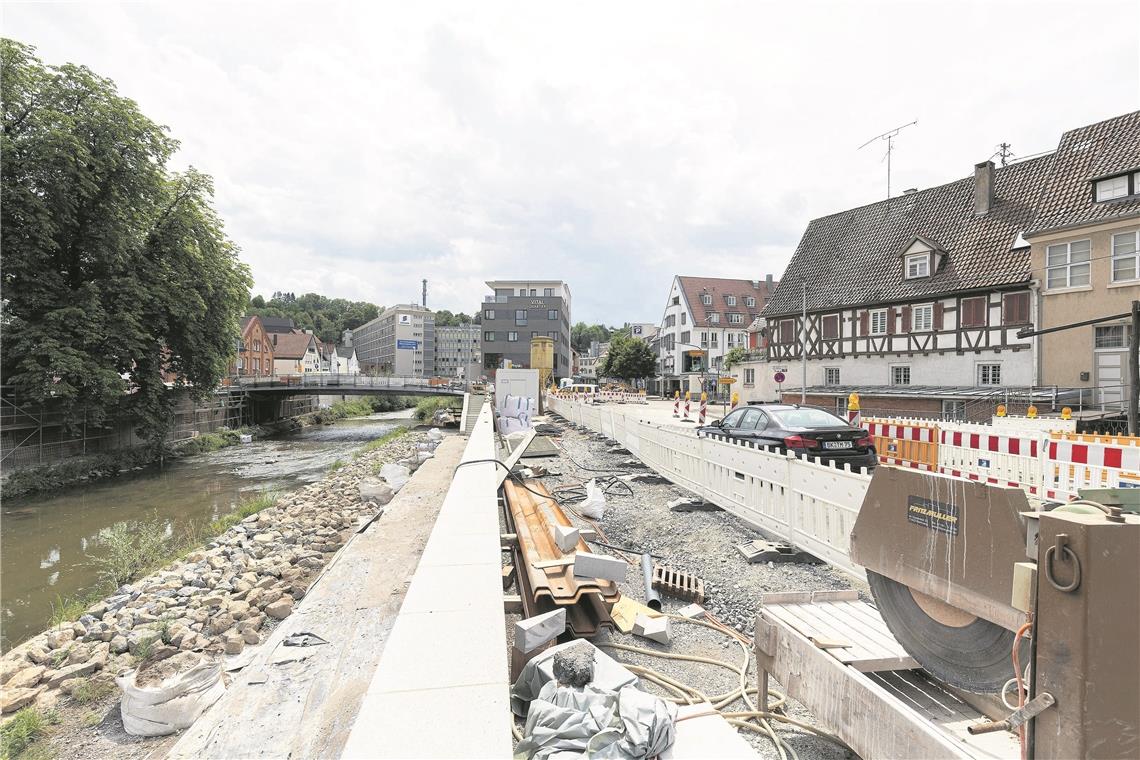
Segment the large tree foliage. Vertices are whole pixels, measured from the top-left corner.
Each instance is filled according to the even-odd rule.
[[[445,309],[436,311],[434,322],[435,326],[458,326],[472,324],[472,317],[463,312],[455,313]]]
[[[135,416],[141,433],[156,440],[166,432],[174,399],[164,382],[164,375],[200,395],[213,389],[224,374],[238,334],[238,320],[248,298],[250,276],[211,205],[212,187],[208,177],[193,170],[174,175],[165,168],[178,143],[142,114],[134,102],[119,95],[114,83],[79,65],[45,66],[29,46],[0,38],[0,96],[3,102],[0,225],[3,236],[3,288],[2,383],[14,386],[22,401],[60,403],[72,422],[102,423],[119,408]]]
[[[571,346],[582,354],[589,349],[592,341],[603,343],[609,341],[614,330],[601,324],[589,325],[583,322],[578,322],[571,327]]]
[[[268,302],[261,296],[254,297],[249,303],[247,313],[262,316],[291,318],[298,329],[311,329],[321,341],[331,343],[340,343],[344,329],[352,329],[376,318],[381,308],[365,301],[350,301],[340,298],[331,298],[315,293],[307,293],[297,297],[292,293],[275,292]]]
[[[656,374],[656,357],[651,349],[644,341],[629,337],[619,336],[612,339],[609,350],[598,369],[597,373],[599,377],[614,377],[626,380],[634,380],[646,378]]]

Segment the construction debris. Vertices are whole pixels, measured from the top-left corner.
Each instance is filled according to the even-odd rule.
[[[669,618],[664,616],[656,617],[641,614],[636,617],[632,632],[636,635],[667,645],[671,643],[671,634]]]
[[[816,564],[819,560],[812,555],[797,548],[787,542],[771,541],[758,539],[736,545],[737,551],[750,563],[772,562],[776,563],[789,562],[799,563],[804,562]]]
[[[654,569],[652,587],[664,593],[701,604],[705,599],[703,580],[689,574],[667,566],[657,565]]]
[[[595,578],[618,582],[626,581],[628,564],[619,558],[579,551],[575,554],[574,567],[574,577]]]
[[[693,499],[679,498],[669,502],[667,505],[672,512],[716,511],[720,511],[721,507],[701,499]]]
[[[707,613],[707,610],[699,604],[693,603],[677,610],[677,614],[689,619],[699,619],[705,617]]]
[[[520,620],[515,623],[514,646],[524,653],[530,652],[553,640],[566,631],[566,609],[558,609],[551,612]]]
[[[623,633],[628,634],[632,632],[636,618],[642,615],[650,617],[660,616],[664,614],[641,604],[629,596],[623,595],[612,609],[611,614],[615,627]]]
[[[592,681],[594,676],[594,654],[597,650],[583,641],[579,641],[574,645],[564,648],[554,655],[553,662],[553,673],[558,683],[565,686],[584,687]]]
[[[565,553],[573,552],[577,547],[580,537],[579,529],[573,527],[561,525],[555,525],[553,528],[555,542],[560,550]]]

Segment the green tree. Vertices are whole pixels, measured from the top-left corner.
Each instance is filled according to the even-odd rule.
[[[598,367],[598,377],[614,377],[631,381],[642,379],[652,376],[656,373],[656,357],[648,345],[642,340],[621,336],[611,340],[609,351]]]
[[[352,329],[376,318],[381,309],[373,303],[333,298],[314,293],[307,293],[300,296],[277,291],[267,303],[259,295],[249,302],[247,313],[265,316],[290,318],[299,329],[311,329],[322,342],[340,343],[344,329]]]
[[[78,65],[46,66],[34,54],[34,47],[0,38],[0,97],[3,103],[0,227],[4,233],[2,334],[0,374],[24,402],[58,402],[70,424],[101,424],[119,409],[133,416],[142,435],[158,441],[168,428],[174,397],[164,382],[164,374],[198,395],[210,392],[227,370],[251,280],[211,205],[211,179],[194,170],[172,175],[165,168],[178,143],[142,114],[134,102],[118,94],[114,83]]]
[[[584,352],[589,349],[592,341],[603,343],[611,340],[611,330],[604,325],[599,324],[589,325],[583,322],[579,322],[571,327],[571,344],[574,349],[580,352]]]
[[[731,369],[733,366],[746,360],[748,356],[748,352],[746,348],[738,346],[731,349],[726,353],[723,361],[723,365],[726,370]]]

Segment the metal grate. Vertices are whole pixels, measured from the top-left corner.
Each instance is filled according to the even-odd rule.
[[[694,576],[667,566],[655,565],[652,583],[653,588],[661,592],[700,604],[705,602],[704,585],[702,580]]]

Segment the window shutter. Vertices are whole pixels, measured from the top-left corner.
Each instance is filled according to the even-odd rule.
[[[859,317],[860,331],[860,335],[864,336],[868,335],[870,331],[869,320],[869,312],[866,311],[861,312]]]
[[[896,333],[896,311],[893,306],[886,309],[887,329],[886,331],[888,335]]]
[[[902,307],[902,332],[910,332],[912,329],[912,324],[911,320],[912,312],[911,306],[907,305]]]
[[[933,311],[933,326],[934,330],[941,330],[943,327],[943,305],[941,301],[939,301],[934,304]]]

